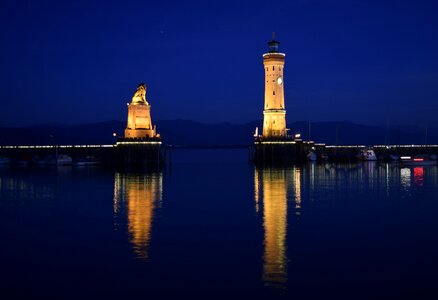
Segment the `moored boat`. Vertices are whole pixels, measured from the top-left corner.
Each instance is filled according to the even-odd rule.
[[[317,159],[317,155],[312,151],[311,151],[307,154],[306,158],[307,156],[307,160],[312,161],[316,161]]]
[[[5,164],[9,164],[11,162],[10,158],[6,157],[4,157],[0,156],[0,165]]]
[[[57,166],[64,165],[71,165],[73,161],[71,157],[67,155],[63,154],[60,154],[47,161],[47,164],[52,165],[59,165]]]
[[[93,156],[87,156],[85,157],[81,157],[76,160],[73,162],[73,166],[92,166],[100,164],[100,160]]]
[[[358,159],[365,161],[376,161],[377,159],[377,157],[373,149],[362,149],[358,155],[357,154]]]
[[[30,165],[32,161],[32,157],[30,156],[22,156],[18,161],[19,166],[26,166]]]

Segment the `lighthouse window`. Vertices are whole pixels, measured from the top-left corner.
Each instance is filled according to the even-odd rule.
[[[273,95],[275,95],[275,91],[273,91]]]

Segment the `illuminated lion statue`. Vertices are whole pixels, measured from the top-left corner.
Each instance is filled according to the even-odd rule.
[[[136,91],[133,97],[132,98],[132,102],[135,103],[144,103],[148,105],[150,104],[146,101],[146,84],[144,83],[140,83],[138,86]]]

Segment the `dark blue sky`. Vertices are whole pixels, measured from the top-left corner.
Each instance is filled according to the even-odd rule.
[[[264,79],[262,55],[267,49],[266,43],[274,30],[282,52],[286,52],[285,87],[287,118],[288,122],[304,120],[318,121],[347,120],[365,124],[384,124],[389,120],[392,125],[438,125],[438,5],[431,1],[384,1],[324,0],[256,1],[119,1],[2,1],[0,5],[0,83],[0,126],[15,126],[52,122],[76,124],[127,118],[127,104],[140,81],[148,85],[147,99],[152,105],[152,119],[188,119],[206,122],[228,122],[241,123],[262,118]]]

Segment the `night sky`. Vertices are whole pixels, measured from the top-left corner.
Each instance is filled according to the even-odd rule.
[[[244,123],[262,118],[264,83],[262,56],[274,30],[280,43],[280,51],[286,53],[285,92],[288,121],[351,121],[363,124],[381,125],[389,122],[393,125],[437,126],[438,105],[438,4],[434,1],[356,1],[352,0],[226,1],[118,1],[3,1],[0,5],[0,126],[20,126],[42,123],[61,123],[74,124],[127,119],[127,106],[139,82],[144,82],[148,85],[147,100],[152,104],[152,120],[186,119],[210,123],[221,122]]]

